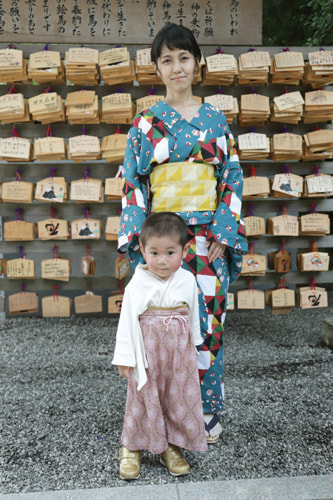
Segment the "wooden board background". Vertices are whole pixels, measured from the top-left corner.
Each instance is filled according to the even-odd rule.
[[[147,44],[151,43],[158,30],[167,22],[182,24],[192,29],[200,44],[240,45],[245,44],[261,45],[262,41],[262,0],[181,0],[177,1],[135,0],[45,0],[11,1],[0,1],[0,41],[14,43],[20,42],[61,43],[91,43],[129,44],[134,43]]]

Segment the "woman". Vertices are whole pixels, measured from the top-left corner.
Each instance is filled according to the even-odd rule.
[[[218,412],[223,409],[223,328],[227,304],[227,292],[229,284],[237,278],[241,267],[242,253],[246,253],[247,247],[244,223],[241,218],[242,174],[232,136],[223,113],[209,104],[199,104],[192,94],[192,82],[201,57],[201,52],[191,31],[185,27],[170,23],[163,27],[154,39],[151,50],[152,61],[166,88],[166,94],[164,100],[136,116],[129,132],[124,162],[124,180],[121,225],[118,244],[119,252],[127,251],[134,266],[142,261],[138,241],[141,225],[150,212],[174,211],[184,219],[188,227],[190,249],[182,266],[193,273],[198,283],[201,329],[203,342],[198,358],[198,364],[207,441],[216,442],[222,429],[218,417]]]

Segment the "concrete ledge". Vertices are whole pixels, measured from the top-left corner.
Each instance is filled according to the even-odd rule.
[[[94,489],[66,490],[32,493],[27,493],[0,495],[0,500],[113,500],[117,499],[126,500],[140,499],[145,500],[174,500],[294,500],[333,500],[333,474],[331,475],[287,477],[261,479],[199,482],[175,484],[136,486],[135,482],[127,483],[123,487]]]

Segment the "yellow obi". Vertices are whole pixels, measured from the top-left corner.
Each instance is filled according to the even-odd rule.
[[[217,195],[216,190],[217,182],[214,175],[214,166],[209,164],[190,162],[176,162],[164,164],[154,167],[150,175],[151,191],[152,195],[152,212],[170,211],[175,212],[201,211],[216,210],[217,204]]]

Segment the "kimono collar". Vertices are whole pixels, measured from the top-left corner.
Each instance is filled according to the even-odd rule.
[[[221,112],[207,103],[202,104],[198,111],[192,119],[191,122],[187,122],[180,113],[167,104],[161,101],[156,104],[150,108],[153,113],[171,130],[175,127],[179,127],[185,122],[186,125],[189,125],[203,131],[207,129],[207,119],[212,119]]]

